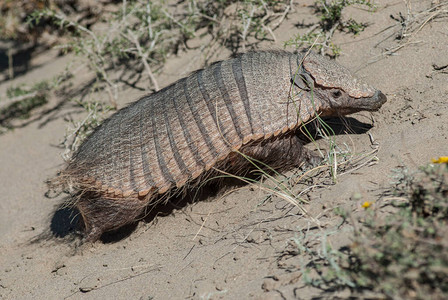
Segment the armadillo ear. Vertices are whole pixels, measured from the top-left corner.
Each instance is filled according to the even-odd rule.
[[[303,90],[308,91],[309,91],[314,88],[314,82],[311,76],[306,72],[300,72],[292,75],[291,81],[294,85]]]

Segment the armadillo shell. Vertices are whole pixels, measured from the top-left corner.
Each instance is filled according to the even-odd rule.
[[[112,198],[135,196],[140,197],[156,193],[162,194],[173,188],[179,188],[196,179],[222,161],[232,152],[251,142],[277,136],[294,129],[314,116],[319,107],[319,103],[311,101],[306,94],[292,94],[291,75],[299,69],[300,57],[291,53],[279,51],[248,52],[232,59],[215,63],[206,69],[200,70],[151,95],[146,96],[115,113],[94,131],[80,147],[65,171],[78,188],[102,193]],[[319,70],[314,68],[311,56],[311,61],[305,60],[304,64],[314,76]],[[326,80],[319,77],[323,85]]]

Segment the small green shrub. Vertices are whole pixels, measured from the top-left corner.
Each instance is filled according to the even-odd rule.
[[[367,27],[366,23],[359,22],[351,18],[344,22],[342,18],[342,13],[345,8],[355,5],[374,11],[376,7],[371,0],[319,0],[315,2],[315,12],[320,18],[318,26],[314,26],[311,31],[303,35],[299,34],[285,42],[285,46],[294,46],[296,49],[308,46],[315,48],[322,54],[328,53],[334,56],[338,56],[341,50],[340,47],[332,43],[331,40],[335,31],[338,30],[342,31],[346,30],[356,35]]]
[[[429,165],[421,169],[419,173],[412,176],[405,174],[399,181],[393,194],[395,201],[384,199],[396,208],[396,212],[385,216],[372,208],[366,208],[364,219],[353,228],[352,244],[335,250],[325,238],[321,239],[321,249],[300,251],[304,254],[308,254],[311,259],[304,268],[305,283],[326,291],[336,291],[347,287],[354,293],[372,292],[380,298],[401,299],[445,299],[448,293],[448,233],[446,229],[448,225],[448,164]],[[295,239],[299,249],[304,249],[303,241]]]
[[[11,122],[15,119],[25,119],[29,118],[32,110],[47,103],[48,97],[48,90],[50,85],[48,81],[42,81],[30,87],[25,85],[12,86],[7,89],[5,100],[0,99],[0,133],[5,133],[7,129],[12,128]]]
[[[69,72],[65,72],[49,80],[43,80],[38,82],[31,86],[23,84],[15,86],[11,86],[7,89],[6,94],[3,98],[0,98],[0,133],[7,131],[7,129],[15,127],[12,124],[13,120],[20,119],[28,119],[31,115],[33,110],[46,104],[51,94],[57,91],[61,87],[62,83],[71,78],[71,74]]]
[[[29,117],[31,110],[44,104],[47,102],[47,96],[45,91],[48,89],[49,85],[47,81],[43,81],[31,87],[25,85],[13,86],[8,88],[6,93],[7,97],[11,103],[0,109],[0,124],[5,122],[10,119],[19,118],[24,119]]]

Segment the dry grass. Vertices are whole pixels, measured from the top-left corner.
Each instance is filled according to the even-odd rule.
[[[432,1],[429,8],[419,12],[415,12],[413,8],[410,0],[405,0],[406,8],[406,12],[404,16],[401,12],[398,16],[390,16],[398,23],[385,29],[378,33],[391,32],[386,38],[376,44],[374,48],[380,47],[386,40],[395,39],[393,40],[398,41],[396,45],[390,48],[383,49],[381,54],[375,56],[367,63],[359,68],[363,68],[371,64],[379,61],[388,56],[396,54],[397,52],[405,47],[415,44],[423,43],[424,41],[416,39],[418,33],[432,22],[436,22],[448,18],[448,1]]]

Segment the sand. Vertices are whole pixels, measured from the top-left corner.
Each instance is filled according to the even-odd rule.
[[[237,299],[246,298],[265,299],[298,298],[307,299],[319,295],[320,291],[303,286],[299,266],[286,273],[284,255],[291,240],[305,227],[314,230],[310,218],[300,214],[299,210],[280,198],[270,197],[255,187],[243,187],[227,195],[204,197],[202,201],[173,208],[151,220],[139,224],[120,237],[79,247],[79,241],[58,237],[32,242],[38,237],[50,232],[63,234],[68,225],[57,223],[69,219],[54,214],[64,195],[51,198],[45,196],[47,189],[45,182],[63,166],[62,149],[57,146],[64,137],[68,117],[79,118],[79,111],[64,98],[55,95],[47,105],[20,126],[0,136],[0,299],[96,299],[103,298],[126,299]],[[331,227],[334,222],[333,207],[345,206],[355,211],[361,211],[361,201],[378,199],[380,193],[390,186],[394,169],[405,168],[411,171],[439,156],[448,155],[448,73],[435,73],[433,65],[448,66],[448,22],[446,18],[429,22],[411,37],[410,43],[389,56],[381,56],[382,52],[397,46],[395,21],[388,16],[407,12],[403,1],[377,1],[380,9],[373,13],[352,9],[346,13],[360,16],[369,26],[357,36],[338,32],[333,42],[341,46],[342,52],[337,61],[386,94],[389,100],[377,113],[357,113],[349,117],[374,127],[364,133],[337,135],[337,143],[348,143],[355,153],[367,153],[372,149],[371,138],[379,145],[376,163],[338,177],[337,184],[316,189],[307,195],[310,203],[304,206],[312,216]],[[20,83],[30,83],[59,74],[74,57],[58,57],[53,49],[32,59],[30,71],[10,81],[0,82],[0,93],[4,94],[8,86]],[[194,58],[199,53],[193,49],[171,57],[158,78],[160,86],[165,86],[201,66]],[[298,5],[276,32],[277,44],[262,44],[260,48],[278,48],[297,31],[296,23],[309,19],[310,7]],[[125,90],[121,92],[120,107],[144,94],[140,91]],[[429,7],[430,1],[412,1],[414,12]],[[331,237],[341,243],[347,240],[348,233],[343,230]],[[223,49],[216,58],[225,58],[229,52]],[[361,195],[363,200],[356,200],[355,194]]]

